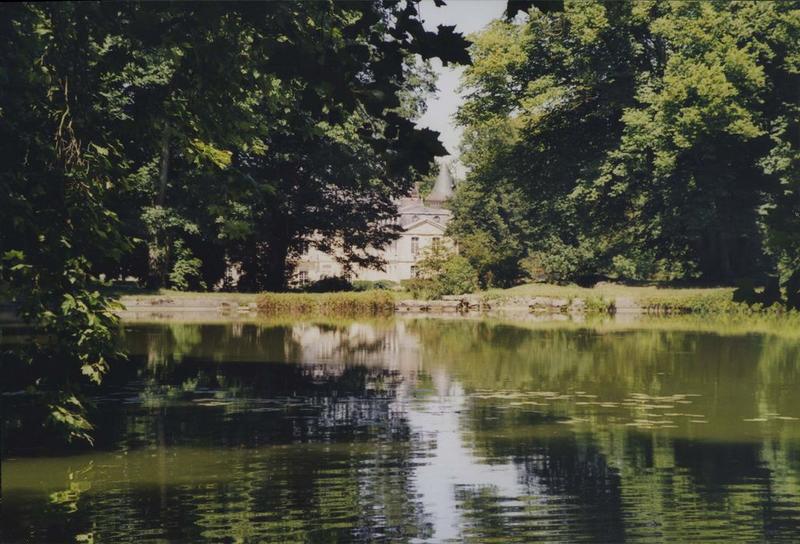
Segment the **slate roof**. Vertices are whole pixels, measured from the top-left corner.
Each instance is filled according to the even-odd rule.
[[[398,209],[398,222],[401,226],[406,227],[411,224],[426,219],[434,223],[442,225],[446,225],[453,213],[443,208],[436,208],[424,205],[420,203],[405,206]]]
[[[398,214],[418,214],[429,215],[427,214],[436,215],[440,215],[444,214],[449,215],[451,212],[445,208],[428,206],[420,203],[398,207]]]
[[[437,203],[444,203],[452,197],[453,193],[454,182],[448,166],[447,164],[441,164],[440,167],[438,176],[431,193],[426,197],[426,201],[432,204]]]

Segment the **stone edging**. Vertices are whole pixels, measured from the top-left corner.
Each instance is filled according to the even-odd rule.
[[[583,314],[589,311],[597,311],[609,313],[646,313],[647,309],[637,304],[631,297],[618,297],[599,306],[588,304],[586,300],[579,298],[570,299],[555,297],[517,297],[498,299],[488,299],[478,295],[455,295],[443,297],[439,300],[400,300],[395,305],[395,311],[400,314],[417,313],[457,313],[520,310],[531,313],[554,314]]]

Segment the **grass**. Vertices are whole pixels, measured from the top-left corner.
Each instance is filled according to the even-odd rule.
[[[658,313],[707,313],[744,314],[761,312],[767,310],[758,305],[751,306],[733,300],[734,287],[690,288],[648,286],[629,286],[613,284],[603,284],[590,288],[585,288],[574,285],[560,285],[532,283],[506,289],[490,289],[483,294],[487,301],[502,302],[518,297],[543,297],[560,298],[569,300],[578,299],[584,300],[588,311],[607,311],[613,309],[617,301],[628,299],[634,304],[649,312]]]
[[[261,293],[216,292],[200,291],[181,291],[166,289],[153,290],[129,291],[111,292],[112,295],[121,297],[162,299],[166,298],[181,299],[187,299],[194,298],[205,299],[214,302],[222,300],[233,301],[241,303],[256,302]]]
[[[671,298],[681,298],[697,296],[725,297],[732,298],[734,287],[696,288],[663,288],[655,286],[630,286],[614,284],[602,284],[590,288],[580,287],[576,285],[562,285],[539,283],[529,283],[506,289],[488,289],[485,294],[491,297],[500,296],[551,297],[570,298],[594,296],[603,296],[607,298],[630,297],[639,300],[662,297]]]
[[[258,296],[257,302],[259,311],[263,314],[271,315],[290,314],[339,315],[347,316],[358,315],[386,315],[394,312],[396,294],[382,289],[362,292],[312,293],[264,293]]]

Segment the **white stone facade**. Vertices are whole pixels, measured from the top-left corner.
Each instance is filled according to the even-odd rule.
[[[398,202],[398,213],[396,221],[403,229],[399,238],[381,250],[372,250],[386,262],[382,270],[355,267],[349,276],[349,280],[366,280],[370,281],[387,280],[397,282],[415,277],[416,271],[416,263],[420,258],[424,249],[434,244],[443,244],[452,246],[453,242],[445,236],[446,226],[452,216],[452,212],[445,208],[445,204],[452,194],[453,182],[447,167],[442,164],[439,177],[430,195],[424,199],[415,194]],[[311,247],[297,262],[293,277],[293,283],[298,284],[313,282],[326,277],[344,276],[344,268],[333,256]]]

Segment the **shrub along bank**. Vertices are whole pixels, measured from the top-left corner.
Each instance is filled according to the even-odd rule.
[[[260,313],[271,315],[280,314],[359,315],[382,315],[394,313],[395,304],[395,295],[389,291],[379,290],[373,290],[362,292],[306,293],[264,293],[257,298],[257,307]]]

